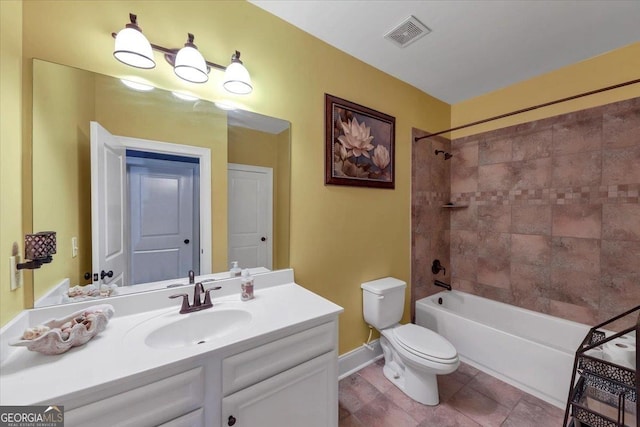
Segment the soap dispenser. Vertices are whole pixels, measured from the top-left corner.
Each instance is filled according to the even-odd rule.
[[[250,274],[248,269],[242,269],[241,290],[241,300],[246,301],[250,300],[254,298],[254,283],[253,278]]]
[[[230,276],[230,277],[234,278],[235,277],[240,277],[241,275],[242,270],[241,269],[238,265],[238,261],[233,261],[232,263],[232,267],[229,272]]]

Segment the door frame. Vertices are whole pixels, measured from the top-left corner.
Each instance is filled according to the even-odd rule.
[[[267,264],[270,265],[266,268],[272,269],[273,265],[273,254],[275,247],[273,237],[273,214],[274,196],[273,173],[273,168],[234,163],[228,163],[227,169],[228,173],[233,170],[238,171],[259,173],[263,173],[267,175],[269,179],[267,202],[267,236],[270,243],[270,250],[267,251]]]
[[[126,149],[197,158],[200,166],[199,192],[200,204],[200,275],[212,273],[212,230],[211,193],[211,150],[207,148],[164,142],[122,136],[118,136],[120,141]]]

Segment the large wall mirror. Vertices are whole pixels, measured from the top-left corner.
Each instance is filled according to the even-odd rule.
[[[34,305],[40,306],[79,300],[85,296],[80,290],[91,284],[97,292],[120,294],[166,287],[168,282],[186,278],[188,269],[199,275],[228,271],[232,261],[238,261],[242,268],[278,269],[289,267],[290,131],[287,121],[240,110],[220,109],[213,103],[154,88],[146,91],[132,88],[116,78],[35,59],[33,70],[33,231],[56,231],[57,251],[52,262],[34,271]],[[70,297],[68,289],[79,285],[77,298]]]

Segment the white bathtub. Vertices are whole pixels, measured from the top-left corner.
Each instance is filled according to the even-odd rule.
[[[560,408],[565,408],[572,373],[575,351],[588,331],[589,326],[457,291],[445,291],[416,301],[416,323],[437,332],[451,342],[457,350],[462,361],[548,402]],[[442,304],[437,303],[442,297]]]

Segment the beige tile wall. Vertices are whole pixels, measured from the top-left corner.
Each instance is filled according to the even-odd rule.
[[[458,204],[469,204],[468,208],[451,210],[437,209],[437,197],[427,195],[440,191],[443,177],[433,180],[435,174],[448,173],[442,169],[444,160],[433,155],[433,144],[445,144],[444,140],[414,144],[413,165],[413,283],[416,298],[435,292],[428,267],[434,255],[450,260],[453,288],[591,325],[640,304],[640,98],[558,116],[451,141],[451,147],[454,157],[443,166],[450,167],[450,199]],[[442,247],[434,246],[434,235],[450,237],[450,248],[444,238]],[[438,229],[450,213],[450,232],[446,226]],[[422,168],[431,168],[430,181]],[[450,249],[450,259],[441,254]]]

